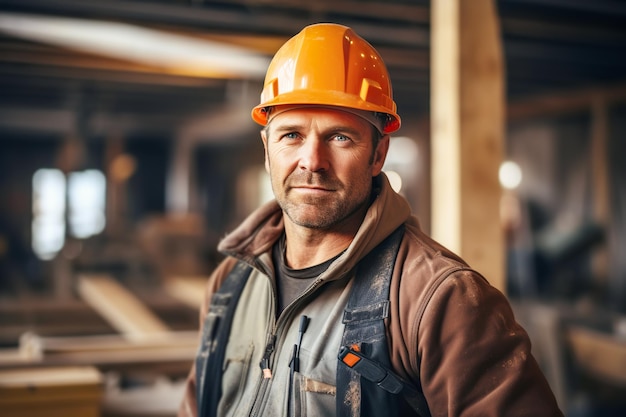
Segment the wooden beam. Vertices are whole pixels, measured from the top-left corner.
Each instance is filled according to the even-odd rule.
[[[596,86],[577,90],[556,92],[521,99],[510,102],[507,109],[507,117],[509,122],[515,122],[528,119],[540,117],[552,116],[582,111],[587,111],[599,100],[608,105],[613,103],[626,101],[626,83],[620,83],[607,86]]]
[[[591,134],[591,151],[590,155],[592,172],[593,208],[594,220],[605,228],[606,233],[611,223],[610,212],[610,176],[607,162],[609,158],[608,149],[609,119],[606,101],[599,99],[594,101],[591,110],[592,119]],[[593,279],[601,289],[605,287],[608,281],[609,269],[609,255],[608,242],[595,250],[592,257],[592,263]]]
[[[195,309],[199,309],[203,301],[205,293],[206,284],[208,277],[169,277],[164,286],[165,291],[174,298]]]
[[[432,235],[452,250],[457,252],[461,250],[460,233],[460,187],[461,167],[460,144],[459,47],[459,2],[455,0],[436,1],[431,7],[431,114],[432,120],[431,127],[432,185],[431,189],[432,211]]]
[[[61,365],[95,365],[101,367],[116,365],[164,364],[173,362],[188,363],[192,361],[197,349],[199,336],[197,331],[175,331],[167,333],[167,337],[148,337],[138,340],[130,340],[124,336],[114,335],[63,337],[44,337],[31,333],[25,334],[20,340],[18,348],[0,349],[0,368],[12,368],[38,365],[42,366]]]
[[[34,387],[40,384],[43,385],[66,385],[87,384],[97,386],[101,385],[102,381],[102,377],[96,368],[90,367],[62,367],[58,368],[48,368],[44,369],[38,368],[34,368],[14,370],[0,370],[0,386],[4,389],[11,387],[29,386]]]
[[[100,405],[103,394],[103,384],[102,377],[98,370],[90,366],[80,367],[36,368],[32,369],[0,370],[0,407],[3,415],[12,415],[26,417],[37,416],[96,417],[100,416]]]
[[[566,332],[566,337],[570,345],[577,368],[582,369],[583,372],[600,380],[608,382],[617,387],[626,387],[626,344],[616,335],[609,333],[604,333],[579,326],[570,326]]]
[[[146,338],[152,338],[156,335],[166,336],[170,329],[135,296],[111,277],[106,275],[92,276],[83,275],[79,278],[78,291],[81,297],[98,312],[116,329],[126,337],[132,340],[138,340]]]
[[[323,15],[327,13],[340,13],[348,16],[372,18],[373,19],[387,19],[412,23],[428,24],[429,15],[427,6],[415,4],[408,2],[404,4],[392,2],[374,1],[365,2],[356,0],[351,1],[345,0],[339,2],[332,0],[318,0],[314,2],[303,2],[299,0],[265,0],[262,5],[257,5],[257,7],[271,6],[275,8],[287,8],[293,11],[305,12],[316,15]],[[246,7],[251,7],[250,0],[231,0],[229,3],[243,5]]]
[[[492,0],[465,1],[461,0],[439,0],[431,4],[432,17],[431,22],[432,44],[431,48],[432,186],[432,236],[460,255],[473,267],[485,275],[495,287],[505,291],[504,238],[499,219],[499,206],[501,190],[498,180],[498,170],[502,161],[504,130],[504,89],[503,58],[498,19]]]
[[[528,16],[527,18],[519,17],[503,17],[501,20],[503,33],[507,36],[518,36],[526,39],[553,40],[564,41],[572,44],[580,42],[593,42],[609,44],[626,41],[626,32],[613,29],[609,26],[594,24],[590,21],[573,24],[565,22],[560,22],[553,19],[541,19],[537,16]]]

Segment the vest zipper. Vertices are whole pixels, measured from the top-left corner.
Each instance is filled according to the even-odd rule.
[[[280,329],[285,328],[284,324],[287,320],[285,317],[289,315],[288,313],[303,299],[318,289],[324,281],[317,279],[304,293],[290,304],[286,306],[278,318],[269,336],[264,355],[261,361],[260,365],[263,371],[263,375],[257,387],[255,398],[249,416],[254,417],[259,416],[261,410],[264,405],[263,402],[267,394],[267,388],[270,383],[272,375],[272,362],[271,358],[274,351],[284,345],[286,338],[282,334],[279,341],[278,335]]]
[[[272,372],[270,366],[270,358],[273,352],[275,347],[276,337],[275,335],[271,335],[269,341],[266,346],[264,355],[261,360],[260,364],[263,374],[263,379],[270,379],[272,376]]]
[[[257,386],[255,398],[251,408],[249,416],[253,417],[259,415],[260,409],[262,405],[262,398],[264,398],[266,394],[266,388],[272,378],[271,361],[271,357],[275,349],[276,339],[275,331],[269,337],[266,346],[264,354],[259,364],[262,370],[262,376]]]
[[[273,375],[271,358],[276,348],[277,332],[276,321],[272,325],[270,317],[270,323],[268,323],[269,332],[267,337],[267,341],[264,353],[259,364],[262,371],[261,377],[254,392],[255,393],[253,402],[248,415],[250,417],[258,416],[263,404],[263,399],[266,396],[267,386],[270,382]],[[270,278],[270,284],[273,296],[271,299],[272,305],[272,311],[275,311],[276,299],[276,289],[274,284]],[[258,268],[263,271],[266,276],[271,276],[269,271],[261,265],[257,265]]]

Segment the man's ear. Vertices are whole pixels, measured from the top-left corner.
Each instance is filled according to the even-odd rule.
[[[372,166],[372,177],[379,175],[382,170],[388,152],[390,136],[384,134],[378,142],[377,147],[375,151]]]
[[[270,172],[269,166],[269,162],[267,144],[267,133],[266,129],[262,129],[260,133],[264,148],[264,162],[265,168],[268,173]]]

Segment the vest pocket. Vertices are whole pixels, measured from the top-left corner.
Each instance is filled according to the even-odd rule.
[[[297,371],[294,375],[293,398],[293,405],[294,409],[292,415],[294,417],[335,415],[336,411],[336,386],[306,377]]]
[[[246,382],[249,377],[250,366],[254,350],[254,344],[250,343],[249,346],[238,351],[242,352],[241,356],[227,358],[223,366],[222,387],[222,396],[219,402],[218,409],[218,415],[229,416],[236,415],[236,411],[242,407],[248,407],[245,402],[249,402],[250,398],[244,395],[244,391]]]

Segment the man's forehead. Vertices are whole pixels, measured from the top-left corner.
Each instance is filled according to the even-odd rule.
[[[383,122],[375,113],[366,111],[335,106],[303,105],[284,105],[278,106],[269,110],[268,121],[268,127],[276,122],[287,123],[293,122],[297,120],[305,121],[325,119],[331,121],[337,120],[343,123],[362,125],[364,121],[366,125],[371,125],[381,133]]]

